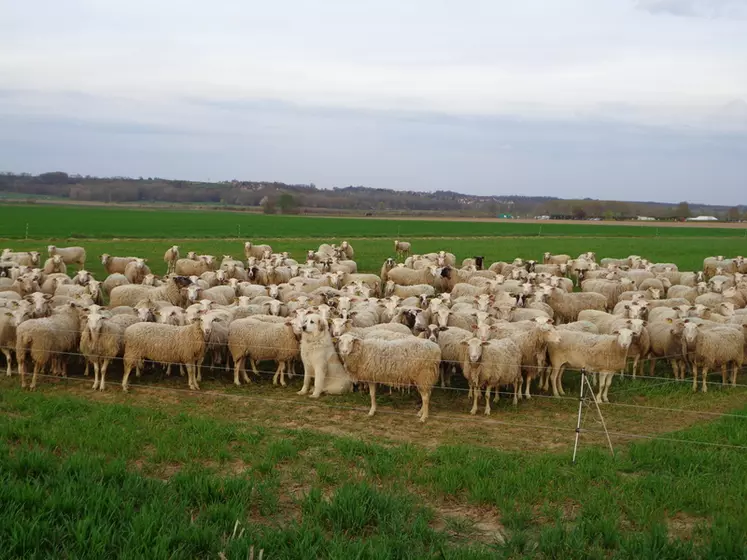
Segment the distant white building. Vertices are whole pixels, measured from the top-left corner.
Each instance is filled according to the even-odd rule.
[[[702,215],[695,217],[687,218],[687,221],[718,221],[717,217],[712,216],[708,216]]]
[[[640,221],[655,221],[655,219],[654,217],[644,216],[637,216],[637,220]]]

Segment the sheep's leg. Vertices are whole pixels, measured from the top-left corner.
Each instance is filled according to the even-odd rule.
[[[285,361],[283,362],[282,363],[282,368],[280,374],[280,384],[282,387],[286,387],[287,385],[285,378],[288,374],[288,370],[292,368],[287,364],[289,363]]]
[[[523,398],[523,391],[524,379],[523,375],[520,374],[518,381],[514,384],[515,394],[517,393],[517,385],[518,387],[518,398],[521,399]],[[527,387],[528,385],[529,384],[527,380]]]
[[[552,368],[549,364],[548,366],[540,370],[540,389],[545,392],[549,391],[550,373],[551,375]]]
[[[179,366],[180,370],[180,376],[183,377],[184,377],[186,373],[188,376],[188,368],[185,372],[185,368],[184,364],[180,364]]]
[[[421,396],[422,403],[421,408],[418,414],[420,422],[425,422],[429,415],[429,406],[431,391],[432,390],[430,386],[424,388],[418,387],[418,390]]]
[[[518,403],[518,398],[520,397],[521,393],[521,375],[518,380],[513,385],[514,390],[513,397],[513,404],[515,407]]]
[[[30,390],[35,390],[36,386],[37,376],[42,366],[41,362],[36,361],[35,360],[34,365],[32,380],[30,386]]]
[[[649,376],[653,376],[655,371],[656,359],[656,357],[652,356],[651,356],[649,362],[650,360]],[[674,360],[671,362],[674,363]],[[676,377],[676,373],[675,371],[675,375]]]
[[[485,401],[486,401],[484,413],[486,415],[490,415],[491,411],[490,402],[490,385],[487,385],[485,391]],[[498,387],[496,387],[496,391],[498,391]]]
[[[632,375],[633,379],[635,379],[637,372],[637,371],[639,364],[640,355],[636,354],[634,358],[633,357]]]
[[[8,349],[3,348],[2,351],[6,359],[7,365],[6,376],[10,377],[12,374],[12,370],[11,365],[12,367],[11,356],[11,351]]]
[[[698,372],[697,364],[694,362],[692,363],[693,377],[693,386],[692,388],[693,392],[697,392]]]
[[[245,382],[249,383],[250,381],[246,373],[243,369],[243,366],[245,361],[245,357],[242,357],[235,360],[234,365],[234,385],[238,387],[242,385],[241,384],[239,377],[240,372],[243,372]]]
[[[552,386],[553,396],[557,397],[559,396],[558,385],[558,378],[560,374],[561,366],[554,366],[552,370],[551,377],[551,382]]]
[[[172,365],[170,362],[167,366],[165,375],[168,377],[171,376],[171,371]]]
[[[25,350],[23,354],[17,354],[18,366],[18,370],[20,375],[21,381],[21,387],[24,388],[26,387],[25,378]]]
[[[566,395],[563,388],[562,379],[565,369],[565,365],[562,365],[560,369],[558,376],[558,380],[557,384],[558,390],[560,395],[562,396]]]
[[[722,382],[722,386],[726,386],[727,382],[727,364],[722,362],[721,366]]]
[[[445,364],[443,362],[440,366],[440,384],[441,388],[445,388],[446,384],[445,383],[445,371],[446,367],[449,367]]]
[[[277,386],[278,384],[279,376],[280,378],[283,363],[282,361],[278,361],[276,372],[274,373],[272,382],[273,386]]]
[[[371,406],[367,416],[373,416],[376,411],[376,383],[370,381],[369,386],[369,391],[371,402]]]
[[[128,380],[132,367],[132,365],[125,362],[124,367],[124,371],[122,383],[122,388],[124,392],[128,392]]]
[[[524,393],[524,398],[527,399],[531,399],[530,388],[532,380],[533,382],[534,377],[532,374],[528,373],[526,379],[526,383]]]
[[[84,376],[89,376],[90,373],[89,372],[90,361],[88,359],[84,359],[85,363]]]
[[[737,375],[740,368],[739,364],[735,362],[733,365],[732,369],[731,380],[731,385],[732,387],[736,387],[736,385]]]
[[[473,405],[472,410],[471,408],[470,414],[475,415],[477,411],[478,407],[478,401],[481,395],[481,389],[476,385],[470,384],[470,390],[472,391]]]
[[[606,377],[608,374],[603,373],[599,373],[599,378],[598,391],[595,397],[596,402],[603,402],[603,394],[604,386],[606,382]]]
[[[309,391],[311,383],[311,379],[314,374],[314,370],[313,365],[309,363],[310,364],[304,364],[304,378],[303,385],[301,390],[296,393],[299,395],[306,395]]]
[[[94,382],[92,388],[93,390],[97,390],[99,387],[99,374],[100,370],[99,366],[98,359],[94,362],[93,366],[94,372]]]
[[[608,395],[608,391],[611,385],[613,378],[614,377],[610,374],[607,375],[607,380],[605,386],[603,397],[604,402],[607,403],[609,402]]]
[[[101,365],[100,374],[100,379],[99,390],[104,392],[105,388],[105,378],[108,367],[111,360],[106,357]]]
[[[254,359],[250,358],[250,362],[252,370],[255,376],[259,377],[259,372],[258,370],[256,361]]]
[[[702,390],[704,393],[708,391],[707,385],[707,381],[708,367],[709,366],[705,365],[702,368]]]
[[[201,372],[203,361],[204,363],[204,355],[199,361],[197,364],[197,381],[201,382],[202,380]]]

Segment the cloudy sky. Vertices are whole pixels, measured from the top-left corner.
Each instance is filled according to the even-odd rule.
[[[327,187],[353,185],[420,190],[447,189],[476,194],[514,194],[747,204],[747,0],[381,0],[361,2],[347,0],[205,1],[137,0],[0,0],[0,170],[37,172],[53,170],[103,175],[155,176],[190,179],[274,180]]]

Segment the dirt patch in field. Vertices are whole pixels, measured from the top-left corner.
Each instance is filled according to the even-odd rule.
[[[460,538],[468,540],[477,541],[487,544],[504,544],[507,537],[507,531],[500,521],[500,513],[493,507],[477,506],[472,504],[466,505],[452,503],[440,505],[431,505],[437,515],[431,526],[438,531],[445,532],[453,538]]]

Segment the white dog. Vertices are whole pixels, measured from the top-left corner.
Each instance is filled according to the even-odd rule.
[[[297,393],[301,395],[308,394],[312,376],[314,379],[314,389],[310,397],[317,398],[323,393],[338,395],[352,391],[352,380],[339,359],[326,321],[318,314],[313,313],[305,316],[303,320],[301,344],[301,356],[304,368],[304,381],[302,389]]]

